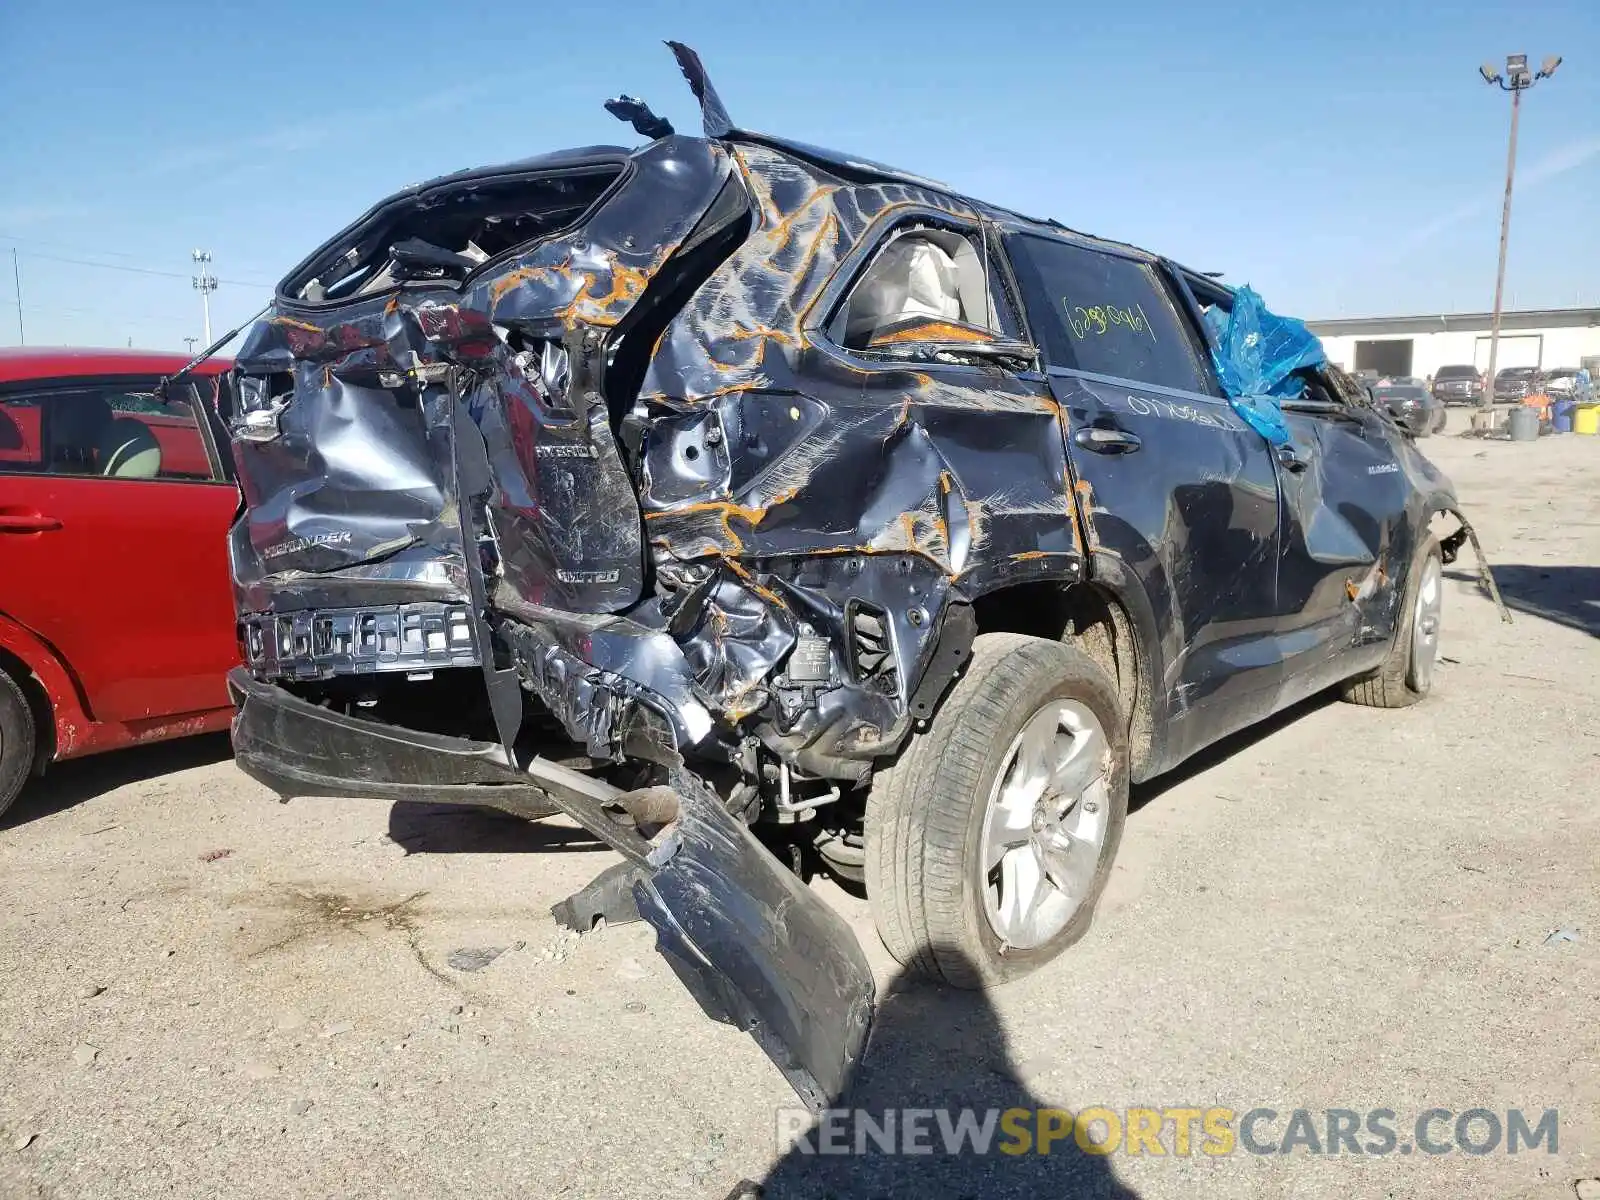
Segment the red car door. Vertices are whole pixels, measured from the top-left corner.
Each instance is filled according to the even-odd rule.
[[[226,707],[225,672],[238,660],[227,558],[227,530],[237,506],[237,490],[202,437],[193,409],[186,403],[166,403],[156,395],[154,378],[13,384],[0,393],[0,610],[48,642],[77,679],[95,721],[134,722]]]

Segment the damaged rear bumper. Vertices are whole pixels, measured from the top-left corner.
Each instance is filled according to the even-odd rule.
[[[511,765],[500,745],[417,731],[345,715],[300,699],[279,685],[254,679],[243,667],[229,673],[228,687],[235,709],[232,730],[236,761],[243,771],[282,796],[355,797],[496,806],[524,812],[533,807],[553,811],[545,794]]]
[[[491,806],[533,815],[562,811],[629,860],[632,897],[638,912],[655,930],[660,951],[709,1016],[749,1032],[808,1105],[821,1108],[839,1099],[865,1048],[872,1020],[875,984],[861,947],[843,919],[767,851],[709,785],[683,766],[677,748],[703,737],[711,719],[693,695],[681,653],[668,638],[623,620],[579,618],[527,608],[526,621],[508,622],[502,631],[523,667],[523,683],[595,758],[621,757],[643,739],[667,768],[668,786],[630,792],[535,754],[516,764],[502,745],[402,728],[328,710],[238,668],[230,674],[236,759],[244,771],[282,795],[358,796]]]

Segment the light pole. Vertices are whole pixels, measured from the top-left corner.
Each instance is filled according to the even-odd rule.
[[[195,249],[192,253],[192,259],[199,268],[200,274],[193,277],[193,287],[201,293],[204,317],[204,340],[209,347],[212,339],[209,305],[209,294],[217,289],[218,283],[217,278],[209,273],[209,265],[213,259],[209,251]]]
[[[1491,63],[1479,68],[1485,83],[1498,86],[1512,95],[1512,112],[1504,196],[1499,241],[1499,249],[1486,384],[1480,402],[1483,427],[1487,430],[1492,418],[1510,214],[1512,197],[1521,93],[1538,81],[1551,77],[1563,59],[1559,56],[1547,56],[1536,74],[1529,71],[1525,53],[1507,56],[1505,75],[1500,74]]]
[[[188,353],[192,356],[198,339],[192,336],[187,336],[182,339],[185,342]]]

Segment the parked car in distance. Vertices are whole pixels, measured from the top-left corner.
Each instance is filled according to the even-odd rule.
[[[231,364],[214,359],[163,395],[158,384],[185,364],[185,356],[121,350],[0,348],[0,813],[11,804],[27,779],[52,762],[138,743],[227,728],[231,711],[224,677],[239,658],[227,562],[227,530],[240,502],[227,452],[213,431],[215,378]]]
[[[1566,367],[1564,368],[1554,368],[1546,372],[1544,378],[1544,391],[1552,397],[1572,397],[1578,388],[1579,372],[1577,368]]]
[[[1472,365],[1442,365],[1433,376],[1432,393],[1435,399],[1445,404],[1482,403],[1484,380],[1482,372]]]
[[[1433,396],[1420,381],[1382,379],[1372,389],[1374,403],[1388,413],[1418,437],[1428,436],[1444,429],[1448,411],[1444,403]]]
[[[1430,520],[1458,508],[1450,482],[1387,417],[1349,399],[1312,344],[1247,400],[1224,391],[1219,348],[1258,337],[1258,301],[1160,255],[1031,219],[881,164],[734,127],[692,50],[674,47],[703,110],[703,138],[643,119],[645,145],[570,150],[437,179],[385,199],[294,267],[239,350],[227,424],[248,503],[230,534],[246,664],[231,674],[238,764],[284,796],[358,796],[561,809],[627,859],[595,885],[627,893],[707,1012],[751,1031],[809,1102],[835,1097],[863,1045],[873,1009],[873,971],[849,926],[795,875],[809,862],[864,885],[882,941],[906,969],[974,988],[1024,976],[1083,937],[1112,870],[1131,785],[1328,686],[1355,703],[1399,708],[1427,694],[1440,637],[1441,570],[1467,535],[1434,536]]]
[[[1538,367],[1519,366],[1502,369],[1496,375],[1493,398],[1496,402],[1519,401],[1537,393],[1543,387],[1543,376]]]

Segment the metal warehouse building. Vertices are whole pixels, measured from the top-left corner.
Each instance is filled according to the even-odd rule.
[[[1369,368],[1385,375],[1431,376],[1443,365],[1474,364],[1481,370],[1487,369],[1490,339],[1491,313],[1472,313],[1317,320],[1307,324],[1321,339],[1330,361],[1351,370]],[[1588,366],[1592,374],[1600,378],[1600,307],[1502,312],[1497,369],[1514,366],[1552,368]]]

